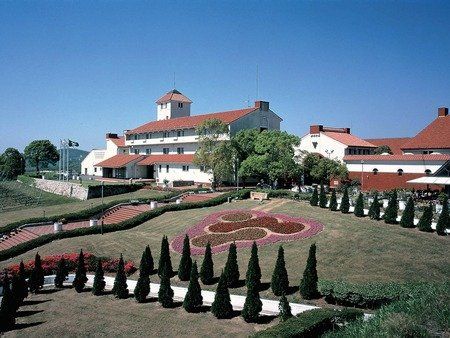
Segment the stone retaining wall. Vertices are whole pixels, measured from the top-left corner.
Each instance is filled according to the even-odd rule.
[[[82,200],[86,200],[88,196],[88,189],[79,185],[79,184],[61,181],[50,180],[34,178],[35,187],[48,192],[68,197],[76,198]]]

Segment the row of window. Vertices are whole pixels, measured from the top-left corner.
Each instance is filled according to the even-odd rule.
[[[369,155],[371,154],[371,150],[369,149],[362,149],[348,148],[347,150],[347,154],[350,155]]]
[[[182,147],[178,147],[177,150],[177,154],[184,154],[184,148]],[[152,152],[151,148],[146,148],[145,150],[145,154],[147,155],[151,155],[152,153]],[[170,148],[163,148],[163,154],[169,154],[170,152]],[[135,148],[134,150],[134,154],[140,154],[140,150],[139,148]]]
[[[189,165],[183,165],[182,167],[182,171],[187,172],[189,171]],[[170,167],[171,166],[167,165],[165,167],[166,173],[169,173]],[[158,170],[160,174],[162,171],[162,165],[159,165]]]
[[[161,109],[163,109],[167,108],[167,103],[161,103],[160,106]],[[183,102],[178,102],[177,104],[178,108],[183,108]]]
[[[401,168],[397,170],[397,174],[400,176],[402,176],[404,171]],[[377,175],[378,173],[378,169],[376,168],[375,167],[372,171],[374,175]],[[431,174],[431,170],[430,169],[426,169],[425,172],[426,175],[430,175]]]
[[[129,134],[126,135],[126,140],[134,140],[147,139],[158,138],[158,134],[160,134],[160,132],[156,132],[154,133],[134,134],[133,135]],[[176,131],[164,131],[162,134],[162,138],[177,137],[181,137],[185,136],[185,131],[183,130],[178,130]]]

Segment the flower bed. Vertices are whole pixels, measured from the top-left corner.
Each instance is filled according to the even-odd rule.
[[[41,258],[43,270],[45,275],[54,274],[56,271],[58,263],[62,257],[65,259],[70,272],[74,272],[76,268],[79,253],[65,253],[63,254],[47,256]],[[117,270],[119,259],[115,258],[97,257],[90,253],[85,252],[84,255],[87,271],[95,271],[98,258],[102,259],[102,264],[103,268],[106,273],[112,273],[117,272]],[[133,274],[137,269],[132,261],[125,261],[125,271],[127,275]],[[19,264],[13,264],[6,268],[8,274],[13,275],[18,273],[19,269]],[[34,259],[23,263],[28,276],[31,272],[34,266]]]
[[[257,210],[227,210],[214,213],[206,217],[201,221],[173,239],[171,243],[171,248],[178,253],[182,253],[183,241],[186,234],[191,238],[191,255],[200,255],[204,254],[206,243],[210,241],[212,248],[212,252],[216,253],[228,250],[229,244],[235,241],[238,248],[243,248],[250,247],[255,240],[258,245],[264,245],[279,242],[296,240],[313,236],[323,230],[323,225],[315,220],[293,217],[283,214],[271,214]],[[244,216],[234,216],[239,214],[248,214],[252,217],[246,220],[228,221],[223,220],[242,218]]]
[[[248,212],[237,212],[239,213],[227,214],[223,215],[221,218],[222,220],[230,222],[236,222],[249,220],[252,218],[252,214]]]

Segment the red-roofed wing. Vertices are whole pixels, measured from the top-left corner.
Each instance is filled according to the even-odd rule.
[[[403,153],[401,149],[403,145],[411,139],[412,138],[406,137],[402,138],[390,138],[370,139],[366,139],[366,141],[375,145],[378,147],[385,145],[389,146],[394,156],[395,155],[400,155]]]
[[[119,154],[96,164],[94,166],[100,167],[113,168],[118,168],[125,167],[128,163],[140,160],[146,157],[144,155],[130,154]]]
[[[362,160],[367,161],[382,161],[380,162],[389,161],[446,161],[450,160],[450,154],[416,154],[412,155],[348,155],[344,156],[343,161],[360,161]]]
[[[324,132],[325,135],[338,141],[348,146],[377,148],[376,147],[376,146],[370,143],[351,134],[339,132]]]
[[[450,149],[450,115],[445,116],[439,116],[430,124],[409,141],[405,143],[402,147],[403,150],[412,149]]]

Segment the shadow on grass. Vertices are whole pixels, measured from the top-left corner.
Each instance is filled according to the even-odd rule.
[[[23,323],[15,324],[14,328],[11,331],[19,330],[40,325],[45,323],[45,321],[38,321],[40,322],[28,323]]]
[[[197,309],[193,312],[191,313],[206,313],[211,311],[211,306],[206,305],[202,305],[202,306],[195,308]]]
[[[230,319],[235,318],[241,316],[242,311],[238,310],[233,310],[231,315]]]
[[[235,285],[228,287],[231,289],[239,288],[245,286],[245,279],[243,279],[239,280]]]
[[[264,283],[260,283],[259,291],[262,292],[260,291],[265,291],[269,289],[271,285],[271,283],[267,282],[262,282]]]
[[[22,306],[32,305],[36,305],[47,302],[52,301],[51,299],[48,299],[44,300],[24,300],[24,303],[23,301]]]
[[[150,303],[154,303],[158,302],[158,298],[156,297],[149,297],[151,298],[146,298],[144,302],[142,302],[143,304]]]
[[[291,295],[299,291],[299,286],[289,286],[288,291],[287,289],[286,295]]]
[[[61,289],[41,289],[43,290],[38,290],[40,291],[36,294],[52,294],[63,290]]]
[[[278,317],[274,315],[261,315],[263,316],[259,316],[257,321],[255,322],[258,324],[267,324],[273,321],[273,320]]]
[[[39,313],[43,312],[45,310],[21,310],[23,311],[19,311],[16,313],[16,317],[25,317],[33,315]]]
[[[87,287],[83,288],[83,289],[80,293],[92,292],[92,287]]]

